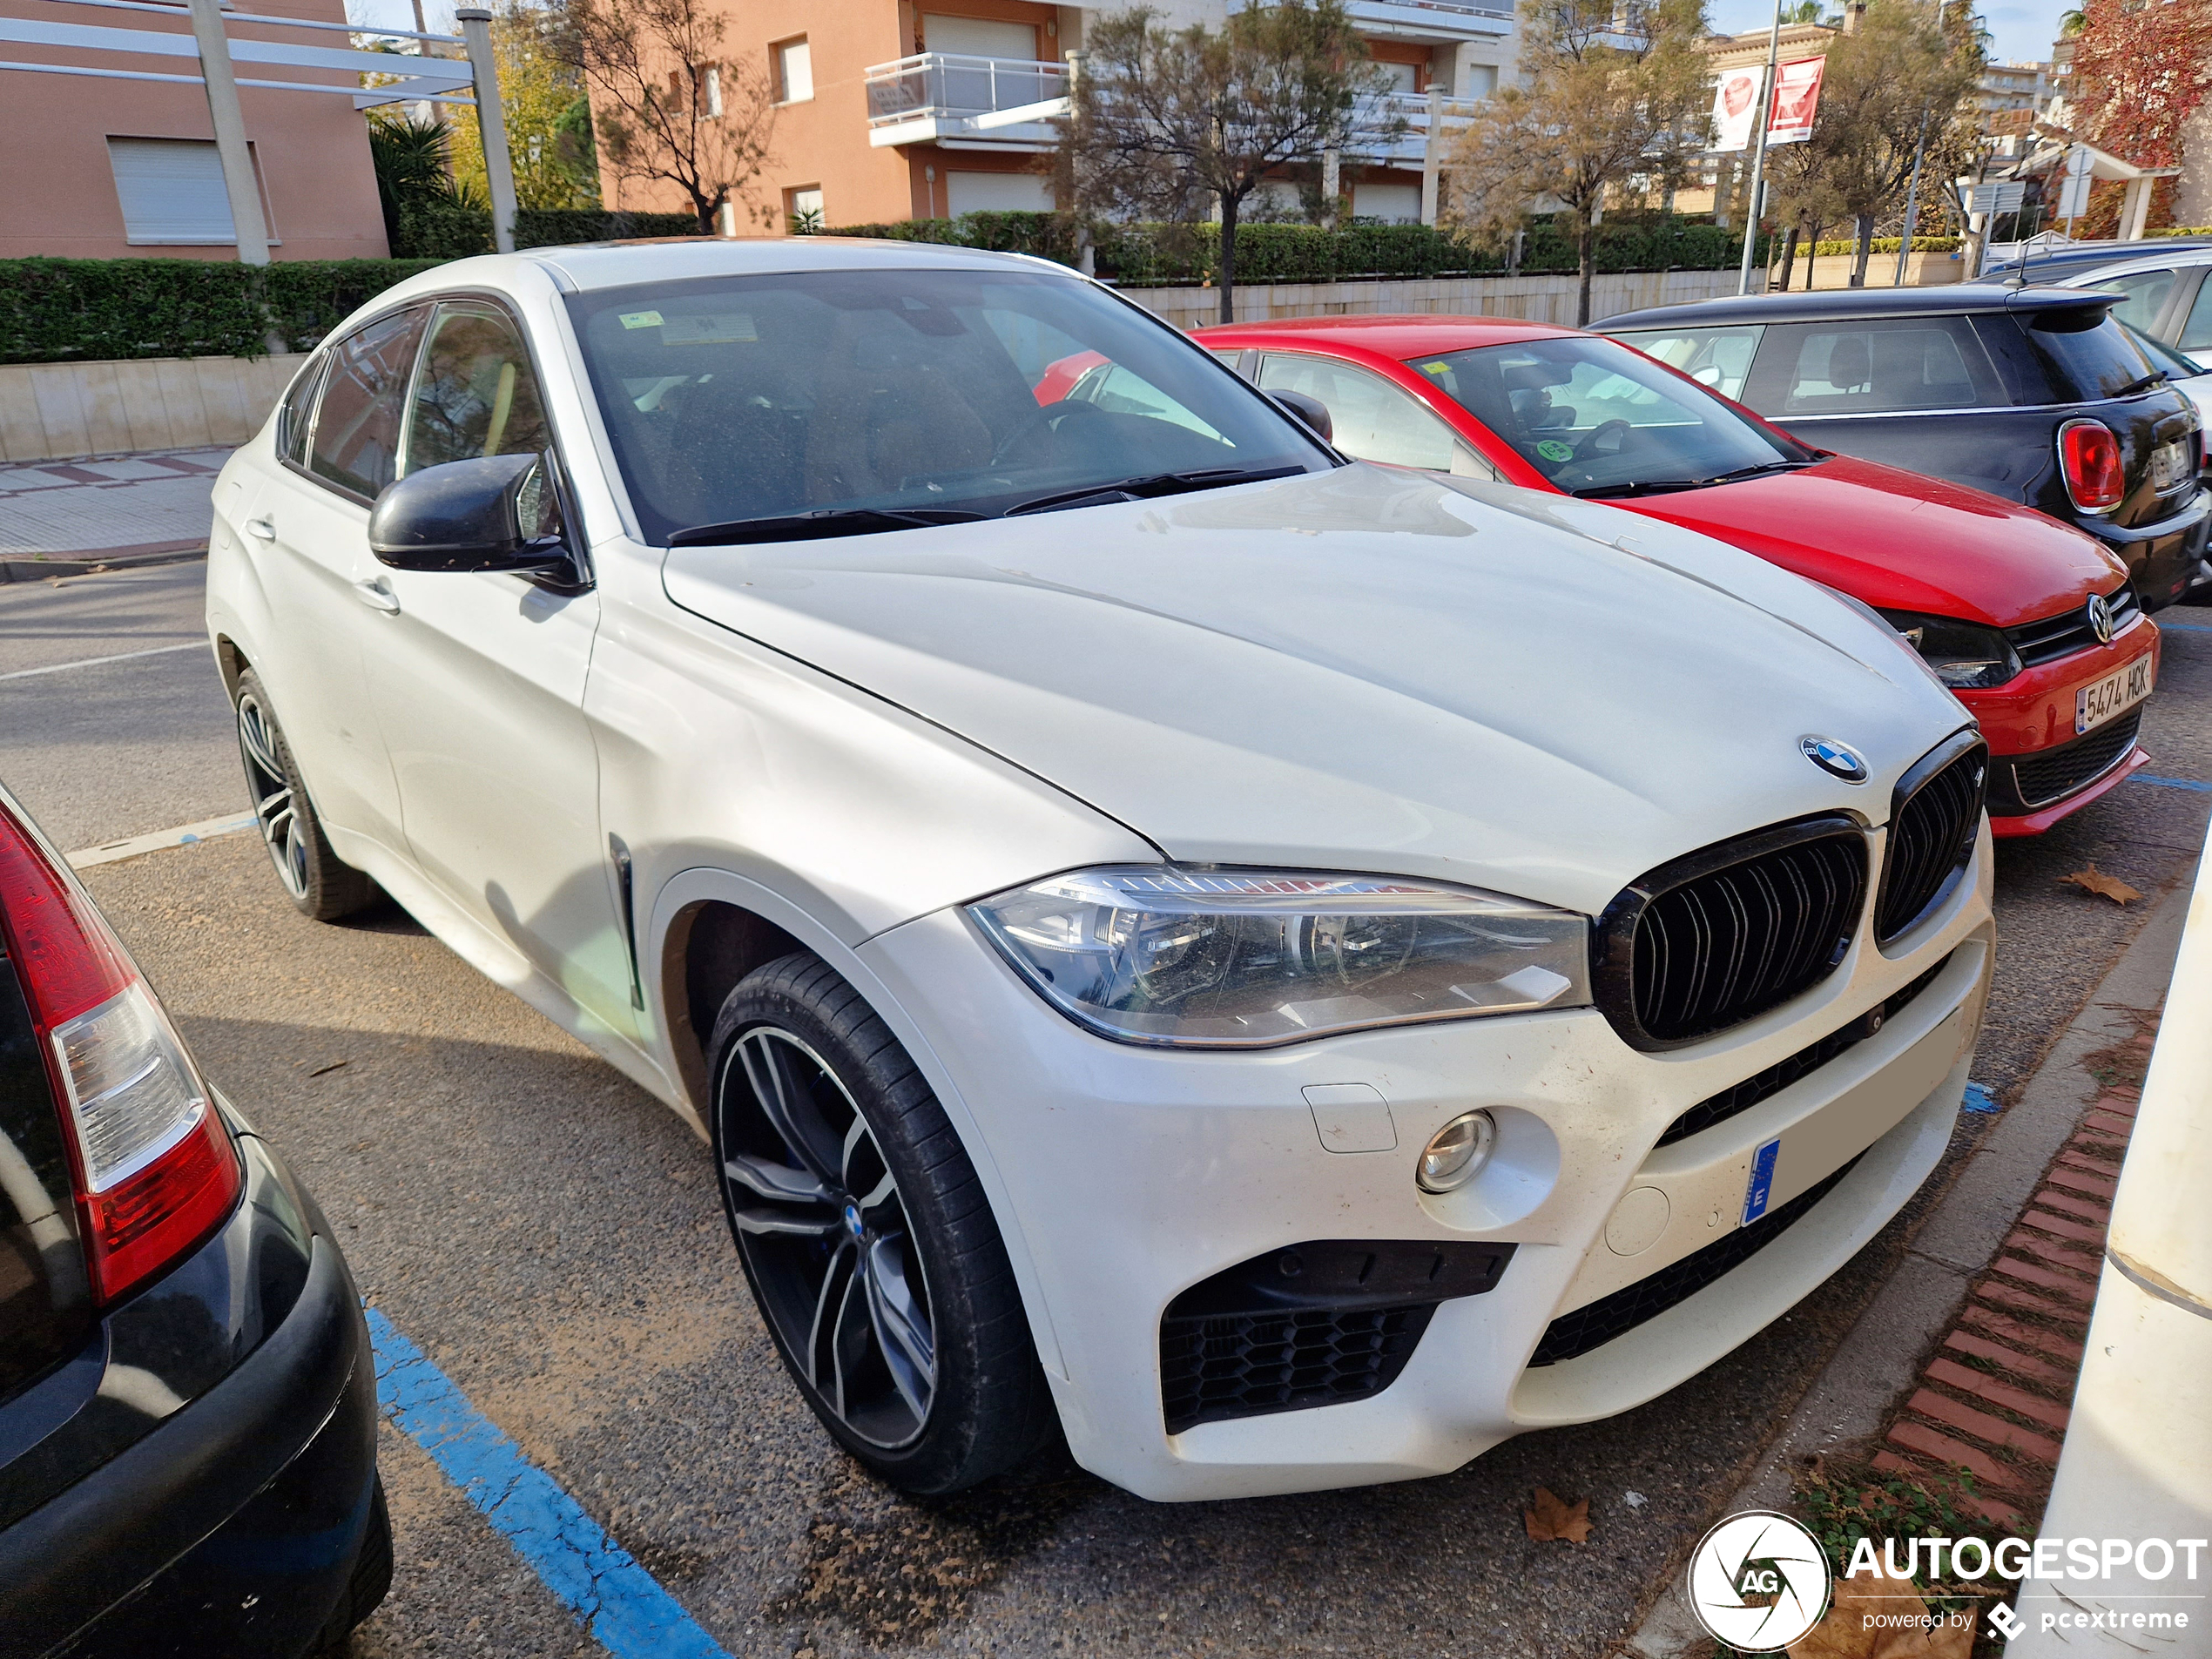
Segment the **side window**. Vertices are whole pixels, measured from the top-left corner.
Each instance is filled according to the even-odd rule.
[[[1615,337],[1680,371],[1723,395],[1741,402],[1756,347],[1764,330],[1764,324],[1641,333],[1623,332]]]
[[[1471,456],[1447,425],[1406,391],[1364,369],[1303,355],[1271,353],[1263,358],[1258,382],[1264,390],[1299,392],[1319,400],[1330,412],[1335,448],[1362,459],[1431,470],[1469,473]],[[1495,476],[1477,462],[1474,475]]]
[[[319,355],[309,361],[299,374],[282,402],[275,440],[277,453],[281,459],[300,466],[305,466],[316,399],[324,378],[327,359]]]
[[[416,309],[379,319],[331,347],[327,383],[316,415],[308,464],[311,472],[347,493],[371,502],[395,477],[405,388],[423,324],[425,312]]]
[[[2000,401],[1977,341],[1959,319],[1930,318],[1911,320],[1772,325],[1764,339],[1748,401],[1761,412],[1785,416],[1844,413],[1878,413],[1965,408]]]
[[[2175,282],[2176,273],[2171,269],[2133,273],[2094,282],[2096,288],[2123,293],[2128,296],[2108,314],[2136,328],[2148,331],[2158,321]]]
[[[543,452],[550,442],[537,383],[524,345],[512,320],[497,308],[481,301],[442,303],[437,310],[410,400],[400,475],[460,459]]]
[[[2190,353],[2212,349],[2212,280],[2206,280],[2199,288],[2176,343],[2181,350]]]

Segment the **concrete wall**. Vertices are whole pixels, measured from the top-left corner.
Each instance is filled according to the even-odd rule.
[[[300,353],[251,360],[221,357],[0,367],[0,462],[14,462],[244,442],[260,428],[306,356]]]
[[[1575,320],[1577,279],[1572,274],[1281,284],[1239,284],[1236,291],[1237,320],[1250,321],[1328,314],[1487,314],[1573,326]],[[1592,320],[1629,310],[1736,293],[1737,273],[1730,270],[1600,274],[1592,282]],[[1185,330],[1218,323],[1219,293],[1211,287],[1124,289],[1124,296]]]
[[[200,85],[0,71],[0,257],[235,259],[234,246],[132,244],[129,240],[105,142],[109,137],[213,141],[206,95]],[[363,117],[342,94],[240,88],[246,128],[260,177],[274,259],[382,258],[388,252]],[[184,14],[57,7],[41,0],[0,0],[0,16],[189,36]],[[10,43],[3,54],[14,60],[164,73],[197,73],[196,59]],[[327,47],[346,44],[342,35],[232,21],[231,37]],[[253,12],[344,23],[342,0],[256,0]],[[353,83],[354,77],[336,71],[239,64],[243,78]]]

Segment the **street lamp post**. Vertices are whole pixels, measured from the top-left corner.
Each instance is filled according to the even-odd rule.
[[[1739,273],[1739,296],[1749,294],[1753,254],[1764,208],[1764,165],[1768,133],[1772,119],[1772,105],[1778,61],[1779,30],[1782,25],[1783,0],[1776,0],[1770,30],[1769,49],[1758,98],[1745,236]]]

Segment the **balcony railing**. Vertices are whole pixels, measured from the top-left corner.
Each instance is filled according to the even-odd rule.
[[[1069,73],[1064,64],[925,52],[865,71],[870,126],[874,129],[927,121],[947,125],[980,124],[986,131],[995,125],[988,118],[1008,111],[1025,111],[1066,98]]]
[[[1420,166],[1424,159],[1429,122],[1429,98],[1422,94],[1390,93],[1363,102],[1357,109],[1349,153],[1364,158]],[[1447,97],[1440,99],[1447,142],[1484,105],[1481,99]],[[1385,136],[1399,119],[1406,125],[1395,138]]]

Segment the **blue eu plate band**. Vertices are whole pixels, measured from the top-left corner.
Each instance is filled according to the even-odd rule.
[[[1761,1144],[1754,1154],[1741,1222],[1747,1225],[1764,1214],[1769,1204],[1781,1140],[1777,1137]]]

